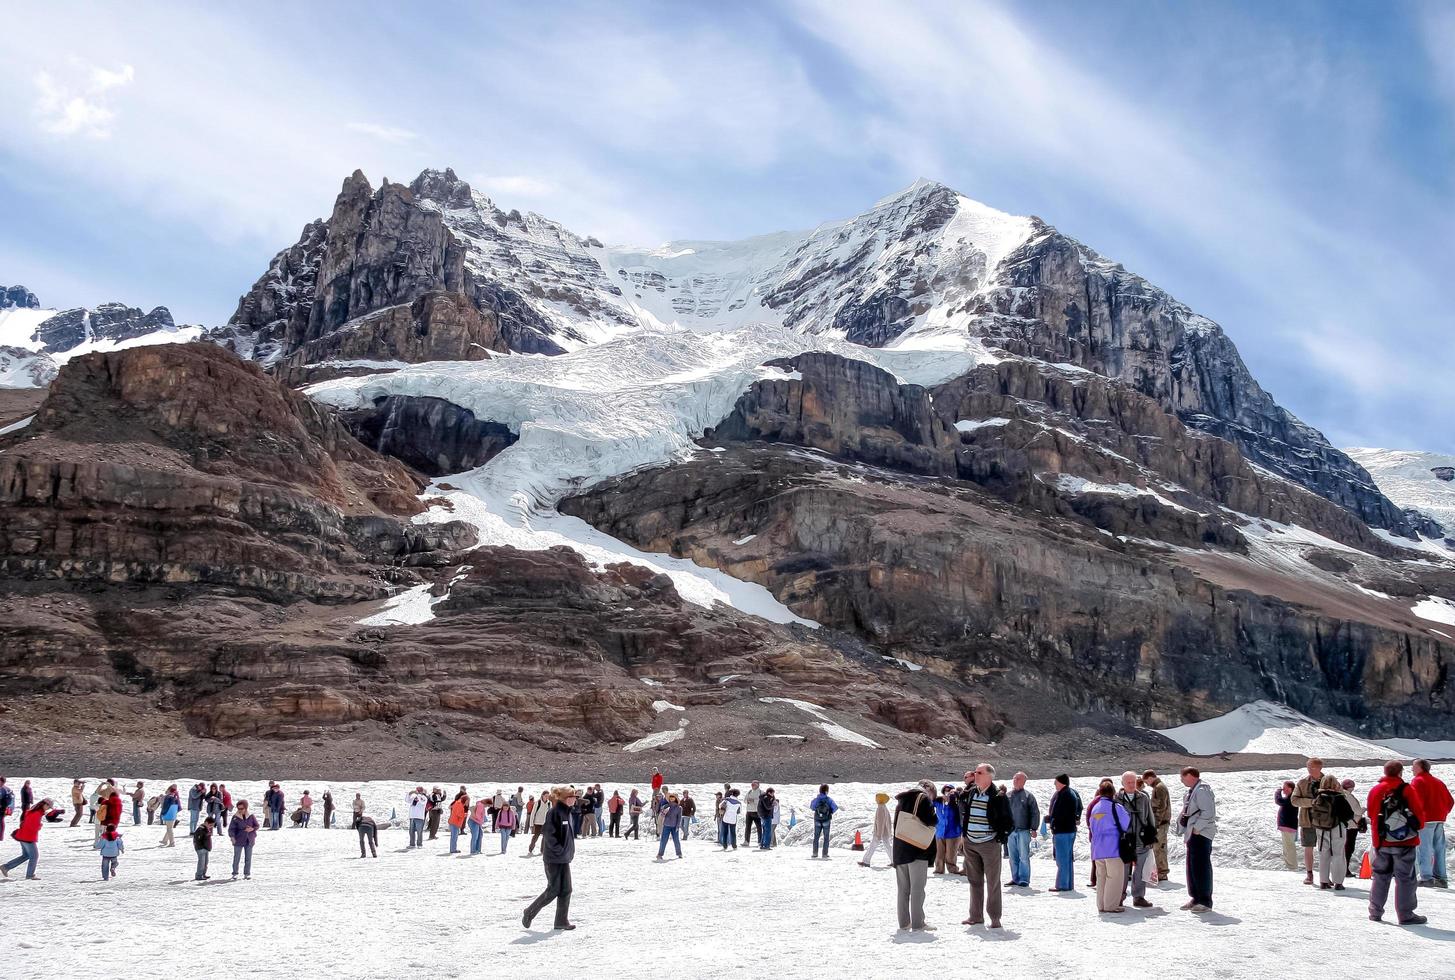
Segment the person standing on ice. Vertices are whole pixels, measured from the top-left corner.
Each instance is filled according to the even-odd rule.
[[[885,845],[890,851],[892,865],[894,861],[893,854],[891,820],[887,807],[890,798],[887,793],[880,792],[875,795],[876,807],[871,832],[871,837],[863,859],[858,863],[864,867],[871,867],[872,858],[878,848]]]
[[[94,842],[93,847],[100,852],[102,881],[106,881],[116,874],[119,857],[124,851],[124,841],[116,826],[112,824],[106,826],[100,837]]]
[[[1418,856],[1419,886],[1447,888],[1445,822],[1455,802],[1447,785],[1432,773],[1430,763],[1423,759],[1416,759],[1412,765],[1413,775],[1409,785],[1418,797],[1424,823],[1421,829]]]
[[[436,840],[443,811],[443,804],[447,794],[439,787],[435,785],[430,792],[427,803],[427,818],[428,840]]]
[[[500,854],[503,855],[507,852],[508,842],[516,827],[516,814],[513,807],[506,805],[500,809],[497,818],[496,827],[500,837]]]
[[[1298,811],[1291,801],[1297,784],[1292,780],[1286,780],[1279,791],[1275,792],[1274,802],[1277,808],[1277,828],[1280,834],[1282,847],[1282,857],[1286,867],[1290,870],[1298,870],[1297,848],[1298,826]]]
[[[356,792],[355,798],[352,803],[352,826],[356,827],[359,820],[363,817],[365,810],[365,804],[360,792]]]
[[[133,814],[133,826],[140,825],[145,796],[144,783],[138,780],[131,794]],[[3,824],[0,824],[0,836],[3,836]]]
[[[1356,784],[1353,779],[1347,778],[1340,784],[1356,816],[1351,822],[1345,841],[1345,855],[1346,875],[1356,875],[1360,872],[1353,867],[1353,859],[1356,849],[1358,833],[1368,829],[1368,821],[1364,806],[1355,793]]]
[[[357,815],[354,823],[354,827],[358,834],[361,860],[366,857],[365,850],[366,842],[369,850],[369,856],[377,859],[377,824],[372,818],[360,811]]]
[[[456,794],[450,805],[448,821],[450,843],[449,848],[449,854],[458,853],[458,842],[461,835],[465,830],[470,808],[470,799],[463,789]]]
[[[760,789],[758,780],[752,780],[749,789],[742,797],[742,801],[747,812],[747,820],[744,832],[743,841],[745,846],[751,845],[753,832],[755,828],[759,831],[760,847],[763,830],[761,816],[758,811],[758,804],[762,794]]]
[[[193,834],[192,838],[197,857],[196,871],[194,879],[200,882],[209,880],[208,870],[214,825],[214,819],[209,816]]]
[[[760,850],[770,850],[774,844],[775,834],[774,817],[778,803],[775,791],[770,787],[760,795],[757,805],[759,822]]]
[[[331,829],[333,821],[334,811],[334,807],[333,798],[330,790],[326,789],[323,794],[322,799],[324,810],[323,823],[324,829]]]
[[[952,875],[962,875],[958,857],[961,847],[961,825],[957,794],[952,786],[944,784],[939,797],[933,802],[937,817],[936,842],[936,855],[933,874],[940,875],[947,872]]]
[[[1027,776],[1024,772],[1017,772],[1012,778],[1012,791],[1006,796],[1013,826],[1007,844],[1010,865],[1012,886],[1029,887],[1031,871],[1030,859],[1031,841],[1037,837],[1041,818],[1039,803],[1034,794],[1026,788]]]
[[[822,859],[829,859],[829,845],[832,820],[838,809],[836,804],[828,794],[829,786],[821,783],[817,794],[810,803],[810,809],[814,817],[813,858],[819,857],[820,838],[822,842]]]
[[[17,829],[12,833],[12,838],[21,846],[21,855],[0,866],[0,877],[8,877],[11,870],[23,864],[27,865],[26,880],[38,880],[37,870],[39,857],[38,838],[41,828],[52,808],[52,801],[46,797],[38,803],[23,812]]]
[[[252,854],[260,824],[256,817],[251,814],[247,800],[239,800],[235,812],[228,825],[228,836],[233,848],[233,857],[231,875],[232,879],[237,879],[240,864],[245,881],[250,879]]]
[[[650,782],[651,791],[655,795],[661,791],[664,783],[664,776],[659,768],[654,767]]]
[[[1157,866],[1157,874],[1159,882],[1165,882],[1170,872],[1167,855],[1167,837],[1172,817],[1170,795],[1166,786],[1154,770],[1148,769],[1143,774],[1143,781],[1148,788],[1157,829],[1157,841],[1154,847],[1154,856]]]
[[[1054,857],[1057,869],[1056,884],[1048,891],[1055,892],[1068,892],[1074,889],[1074,843],[1081,816],[1080,801],[1069,786],[1069,777],[1064,773],[1054,778],[1055,789],[1048,805],[1049,827],[1052,838]]]
[[[1136,908],[1149,908],[1153,905],[1145,898],[1147,878],[1155,869],[1152,849],[1156,839],[1155,818],[1148,795],[1138,787],[1138,776],[1129,770],[1121,776],[1121,790],[1114,798],[1131,817],[1131,830],[1135,846],[1135,859],[1127,865],[1122,892],[1117,905],[1125,901],[1128,893],[1132,896]]]
[[[663,861],[668,840],[672,841],[677,859],[682,859],[680,835],[680,825],[683,818],[683,812],[677,794],[671,793],[664,799],[660,808],[659,821],[660,827],[659,850],[656,860],[659,862]]]
[[[936,855],[935,829],[938,821],[933,802],[936,792],[932,781],[925,779],[916,786],[897,795],[891,856],[896,877],[898,926],[901,931],[934,931],[934,927],[926,923],[924,913],[924,892],[930,866]]]
[[[4,840],[4,832],[7,819],[14,812],[14,793],[6,784],[5,777],[0,776],[0,841]]]
[[[1323,761],[1318,758],[1309,758],[1307,765],[1307,774],[1297,782],[1291,803],[1299,810],[1300,835],[1304,853],[1305,885],[1314,885],[1315,855],[1318,849],[1321,832],[1332,826],[1328,806],[1329,796],[1322,795],[1339,793],[1340,787],[1336,778],[1323,772]]]
[[[311,791],[306,789],[302,795],[299,804],[302,818],[301,821],[301,827],[306,829],[309,825],[314,801],[311,796]]]
[[[737,849],[737,826],[742,807],[738,789],[732,789],[724,800],[723,813],[723,834],[721,844],[721,850]]]
[[[621,798],[618,790],[613,790],[612,796],[606,803],[606,807],[609,814],[609,836],[614,838],[621,837],[621,818],[625,803]]]
[[[1181,769],[1181,780],[1187,792],[1178,822],[1185,844],[1187,885],[1190,898],[1181,908],[1199,914],[1211,910],[1213,903],[1213,870],[1211,858],[1212,842],[1216,832],[1216,799],[1211,787],[1200,778],[1200,771],[1191,765]]]
[[[972,771],[966,773],[966,786],[959,796],[965,871],[970,887],[969,914],[962,924],[971,925],[983,924],[988,914],[991,929],[1001,928],[1002,890],[1000,881],[1002,852],[1012,825],[1006,796],[994,783],[995,770],[989,763],[981,763]]]
[[[1424,924],[1427,919],[1417,913],[1417,869],[1419,834],[1424,822],[1419,795],[1402,779],[1403,765],[1396,760],[1384,765],[1384,777],[1374,785],[1368,797],[1367,810],[1370,820],[1372,881],[1369,896],[1369,919],[1381,922],[1392,879],[1396,887],[1395,904],[1400,925]]]
[[[429,798],[422,786],[418,786],[415,790],[407,795],[406,802],[408,810],[409,828],[409,841],[407,849],[412,849],[423,846],[426,820],[428,810]]]
[[[1097,911],[1102,914],[1123,912],[1122,898],[1127,867],[1120,854],[1120,843],[1122,835],[1132,822],[1132,816],[1115,799],[1115,788],[1110,780],[1104,780],[1100,785],[1096,796],[1085,813],[1092,860],[1096,870],[1096,895]]]
[[[187,799],[187,808],[189,816],[189,833],[194,835],[197,830],[206,794],[206,786],[200,782],[190,787]]]
[[[527,857],[533,854],[537,843],[543,834],[546,821],[554,803],[549,790],[543,789],[529,813],[529,819],[531,827],[531,838],[527,853]]]
[[[554,930],[572,930],[576,928],[569,920],[569,908],[572,891],[570,865],[574,857],[575,835],[571,817],[576,791],[571,787],[559,786],[553,791],[556,801],[547,814],[543,836],[543,861],[547,882],[545,890],[525,910],[522,917],[522,925],[528,929],[536,915],[549,904],[556,902]]]
[[[159,846],[164,847],[175,847],[174,833],[175,827],[180,815],[181,805],[180,793],[178,787],[174,784],[167,789],[161,805],[161,821],[164,827],[164,835]]]
[[[629,827],[622,839],[633,838],[640,840],[640,830],[639,826],[640,816],[643,810],[643,803],[636,789],[632,788],[627,805],[630,821]]]
[[[469,854],[476,855],[482,853],[484,829],[490,807],[490,798],[482,794],[474,803],[468,823],[470,837]]]

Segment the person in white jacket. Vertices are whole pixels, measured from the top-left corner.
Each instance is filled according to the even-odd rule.
[[[747,816],[743,842],[745,846],[751,845],[754,828],[758,830],[761,839],[763,829],[758,811],[758,806],[761,795],[758,780],[753,780],[750,785],[750,789],[744,794],[741,801],[746,810]]]
[[[407,800],[409,823],[409,848],[422,847],[424,842],[424,834],[429,802],[428,796],[421,786],[407,796]]]
[[[1213,871],[1211,859],[1212,843],[1216,833],[1216,805],[1215,796],[1210,786],[1201,780],[1200,770],[1188,765],[1181,770],[1181,780],[1187,791],[1179,822],[1185,845],[1187,885],[1190,899],[1181,909],[1201,913],[1212,909]]]
[[[723,819],[724,832],[721,844],[723,850],[732,849],[737,849],[737,826],[743,807],[738,790],[732,789],[724,802]]]
[[[876,806],[870,840],[864,858],[859,864],[864,867],[870,867],[873,855],[881,845],[890,851],[892,860],[892,832],[891,821],[887,806],[890,798],[887,793],[880,792],[876,794]]]
[[[549,790],[543,789],[530,813],[531,837],[527,853],[527,858],[534,853],[534,849],[542,834],[551,808],[555,802]]]

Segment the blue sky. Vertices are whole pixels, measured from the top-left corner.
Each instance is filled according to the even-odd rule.
[[[24,283],[57,307],[113,300],[171,307],[180,320],[214,324],[307,220],[324,215],[349,171],[405,181],[426,166],[451,166],[505,206],[538,211],[606,241],[655,244],[672,238],[732,238],[847,216],[924,175],[1005,211],[1036,214],[1155,282],[1224,325],[1265,387],[1338,444],[1455,450],[1455,386],[1447,382],[1455,314],[1447,297],[1455,223],[1455,3],[992,4],[792,0],[782,3],[465,4],[406,15],[397,3],[296,4],[31,4],[6,9],[11,43],[0,68],[0,284]]]

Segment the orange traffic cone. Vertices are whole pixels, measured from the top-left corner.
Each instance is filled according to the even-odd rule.
[[[851,846],[851,851],[864,851],[864,846],[860,833],[857,829],[855,832],[853,844]]]
[[[1369,854],[1367,850],[1362,859],[1360,868],[1359,877],[1362,880],[1368,880],[1372,878],[1372,873]]]

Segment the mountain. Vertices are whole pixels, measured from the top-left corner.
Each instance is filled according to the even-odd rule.
[[[1455,456],[1427,452],[1364,448],[1345,449],[1348,456],[1367,470],[1380,491],[1396,504],[1441,525],[1447,538],[1455,538]]]
[[[40,303],[35,294],[23,286],[16,285],[8,287],[0,287],[0,311],[17,308],[26,309],[40,308]]]

